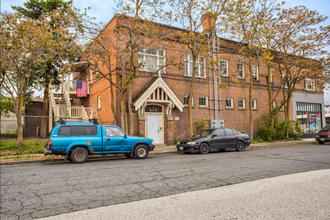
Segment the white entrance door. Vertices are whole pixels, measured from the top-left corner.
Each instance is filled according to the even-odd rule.
[[[154,139],[153,140],[155,145],[160,143],[160,136],[159,119],[159,115],[148,115],[148,119],[147,117],[148,123],[148,138]]]

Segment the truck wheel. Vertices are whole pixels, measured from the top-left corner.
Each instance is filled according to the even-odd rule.
[[[77,163],[82,163],[86,161],[88,157],[88,153],[86,149],[79,147],[75,149],[74,149],[71,154],[71,158],[72,162]]]
[[[135,148],[134,153],[135,157],[139,159],[143,159],[147,158],[148,154],[148,150],[146,146],[144,145],[139,145]]]

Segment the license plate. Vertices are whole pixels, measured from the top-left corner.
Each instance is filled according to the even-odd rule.
[[[183,150],[183,147],[179,147],[180,150]]]
[[[324,141],[324,139],[320,139],[320,141]]]

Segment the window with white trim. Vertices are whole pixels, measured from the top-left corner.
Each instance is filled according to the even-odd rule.
[[[184,54],[184,76],[192,76],[193,70],[193,56],[190,54]],[[195,76],[198,77],[206,77],[205,70],[205,61],[204,57],[197,57],[196,60],[196,65],[197,71]]]
[[[226,108],[233,108],[233,98],[226,98],[225,102]]]
[[[200,96],[199,99],[199,106],[202,107],[207,107],[208,105],[208,96]]]
[[[253,80],[259,80],[258,70],[258,66],[256,65],[252,65],[252,76]]]
[[[276,104],[275,99],[272,104],[273,109],[276,108]]]
[[[270,82],[272,82],[272,68],[271,70],[270,77],[268,77],[268,69],[266,66],[266,82],[268,82],[268,78],[270,78]]]
[[[184,106],[188,106],[189,100],[189,95],[184,95],[184,104],[183,102]],[[192,106],[194,103],[193,98],[192,100]]]
[[[286,75],[286,71],[283,71],[282,77],[283,75],[282,80],[284,80],[285,81],[284,88],[288,88],[288,80],[289,80],[287,76]]]
[[[98,109],[101,109],[101,96],[100,94],[97,98],[97,103]]]
[[[252,109],[256,110],[257,108],[257,100],[256,99],[252,99],[251,104],[252,105]]]
[[[308,91],[315,91],[315,81],[311,79],[306,79],[305,82],[305,90]]]
[[[284,111],[284,104],[283,106],[282,103],[284,101],[280,101],[279,104],[280,107],[282,104],[282,108],[281,106],[280,111]]]
[[[244,64],[238,63],[237,64],[237,77],[240,78],[244,78]]]
[[[238,101],[238,108],[240,109],[244,109],[245,107],[245,99],[243,99],[239,98]]]
[[[145,48],[139,50],[138,60],[139,64],[141,64],[140,70],[144,71],[153,72],[157,71],[158,69],[163,75],[165,72],[165,62],[166,64],[165,57],[165,49]]]
[[[226,76],[230,75],[228,73],[228,61],[226,60],[221,60],[220,63],[220,73],[222,76]]]

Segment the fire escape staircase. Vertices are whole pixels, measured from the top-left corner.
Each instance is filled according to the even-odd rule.
[[[76,94],[75,89],[70,88],[70,83],[72,86],[72,82],[67,82],[61,85],[50,85],[49,94],[51,105],[56,119],[61,118],[59,117],[64,118],[68,121],[86,121],[93,118],[93,112],[92,107],[76,106],[71,105],[70,96],[70,94]]]

